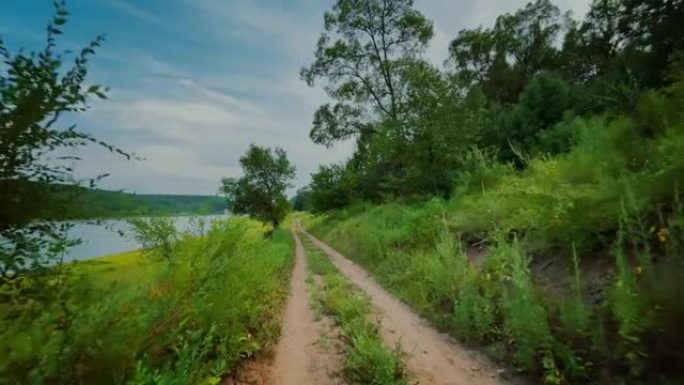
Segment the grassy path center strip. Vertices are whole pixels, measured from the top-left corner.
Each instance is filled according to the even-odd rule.
[[[346,343],[344,368],[346,376],[351,383],[358,384],[372,384],[385,385],[408,384],[407,374],[402,361],[402,355],[399,349],[390,349],[384,345],[378,328],[379,323],[367,298],[363,293],[344,278],[331,263],[308,239],[304,239],[308,260],[309,271],[312,277],[309,281],[313,289],[313,300],[315,309],[332,318],[340,328]]]

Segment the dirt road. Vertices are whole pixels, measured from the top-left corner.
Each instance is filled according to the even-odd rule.
[[[295,264],[291,280],[289,297],[286,305],[280,340],[276,349],[275,362],[269,383],[280,385],[302,385],[306,384],[319,385],[330,385],[339,383],[337,376],[330,372],[329,368],[337,364],[331,361],[337,360],[318,343],[320,335],[325,334],[324,324],[315,321],[313,312],[310,307],[311,297],[306,285],[306,255],[301,241],[296,232],[291,231],[296,244],[295,259]]]
[[[345,383],[339,372],[333,372],[330,368],[340,368],[342,357],[326,348],[318,341],[326,332],[327,322],[316,321],[311,306],[311,295],[306,285],[307,265],[305,251],[298,233],[303,233],[311,239],[315,246],[321,249],[343,275],[367,294],[372,304],[380,314],[382,336],[388,347],[399,346],[407,355],[405,359],[411,383],[423,385],[497,385],[506,383],[498,375],[495,367],[479,354],[468,350],[433,329],[404,304],[384,290],[364,270],[324,243],[301,229],[296,223],[292,232],[295,243],[295,264],[290,285],[290,294],[286,305],[280,340],[276,349],[274,363],[262,380],[248,383],[262,385],[268,384],[283,385],[332,385]]]
[[[311,235],[304,232],[331,260],[339,271],[368,295],[372,303],[381,313],[381,325],[383,338],[388,345],[393,347],[399,344],[408,357],[406,363],[412,378],[422,385],[489,385],[504,384],[503,380],[499,379],[495,368],[483,357],[452,342],[445,336],[440,334],[414,313],[404,304],[387,292],[379,285],[361,268],[327,245]]]

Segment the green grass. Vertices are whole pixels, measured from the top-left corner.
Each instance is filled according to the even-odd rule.
[[[676,283],[684,279],[684,213],[682,189],[684,185],[684,124],[680,118],[673,118],[660,136],[644,138],[639,123],[626,118],[593,117],[575,122],[583,127],[578,145],[565,155],[533,158],[523,172],[482,158],[474,160],[470,170],[458,181],[453,199],[410,204],[395,202],[378,205],[360,204],[319,215],[302,214],[300,219],[315,234],[369,270],[383,286],[437,326],[471,344],[481,346],[494,356],[550,383],[582,383],[598,379],[605,382],[640,381],[653,377],[662,382],[681,380],[681,374],[671,369],[684,361],[677,323],[684,319],[684,309],[679,300],[683,292]],[[545,273],[532,269],[552,257],[561,272],[550,278],[560,290],[551,292],[539,281]],[[487,258],[471,264],[464,251],[466,242],[482,241],[487,247]],[[590,268],[603,261],[601,271]]]
[[[312,279],[308,280],[314,292],[314,302],[318,313],[329,315],[341,329],[346,342],[345,361],[345,372],[350,382],[354,384],[370,384],[385,385],[408,384],[401,354],[398,349],[394,350],[389,349],[384,345],[378,329],[378,321],[373,314],[373,310],[368,300],[362,292],[351,284],[342,276],[325,256],[306,239],[305,244],[308,257],[310,275],[317,275],[322,277],[322,284],[317,286]]]
[[[119,285],[140,285],[149,284],[154,278],[155,272],[164,269],[164,264],[147,257],[140,251],[136,250],[127,252],[99,257],[94,259],[74,262],[70,266],[75,274],[85,277],[91,282],[99,286],[105,286],[114,284]]]
[[[44,290],[51,300],[43,302],[3,304],[1,316],[0,384],[216,384],[242,360],[267,348],[279,335],[281,307],[284,301],[292,263],[292,240],[286,232],[278,231],[269,239],[264,238],[267,228],[251,220],[236,218],[216,224],[206,235],[197,238],[185,237],[174,247],[171,260],[166,262],[150,255],[133,252],[65,266],[63,275],[52,275],[43,287],[31,286],[31,290]]]

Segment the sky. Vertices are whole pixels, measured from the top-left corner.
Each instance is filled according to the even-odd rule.
[[[98,187],[139,193],[216,194],[222,177],[240,176],[239,159],[251,143],[285,149],[298,171],[292,190],[306,185],[319,165],[343,161],[352,154],[353,143],[341,143],[330,149],[312,143],[308,136],[314,111],[328,99],[321,88],[309,88],[299,77],[299,69],[312,61],[316,42],[323,29],[323,13],[332,7],[333,0],[67,0],[67,7],[71,15],[58,44],[65,49],[78,50],[99,34],[106,34],[107,39],[90,64],[89,83],[105,85],[110,88],[107,101],[93,101],[91,109],[75,118],[80,129],[142,158],[129,161],[96,147],[81,148],[72,153],[84,159],[76,165],[76,177],[110,174]],[[440,67],[447,57],[448,44],[462,28],[491,27],[498,15],[518,9],[525,5],[526,0],[415,0],[415,6],[434,22],[435,35],[426,53],[428,59]],[[29,51],[42,49],[45,26],[52,12],[52,0],[3,0],[3,11],[0,15],[0,36],[10,48]],[[575,18],[581,18],[587,11],[590,0],[555,0],[563,11],[571,10]]]

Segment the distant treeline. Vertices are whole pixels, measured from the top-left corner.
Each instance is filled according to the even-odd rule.
[[[51,187],[52,194],[66,203],[60,211],[50,211],[45,213],[45,218],[96,218],[121,217],[143,215],[199,214],[211,214],[222,213],[226,207],[225,200],[217,196],[185,195],[153,194],[138,194],[98,189],[89,189],[78,187],[57,185]]]

